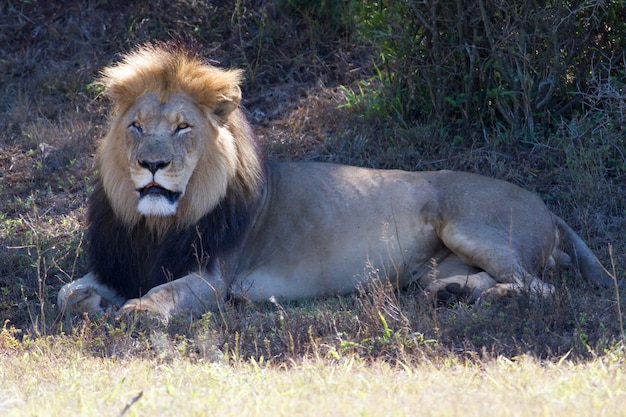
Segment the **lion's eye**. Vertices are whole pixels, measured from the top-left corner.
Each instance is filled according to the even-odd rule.
[[[181,122],[176,126],[175,133],[180,133],[192,127],[191,126],[191,125],[187,123],[183,122]]]
[[[140,123],[137,121],[133,121],[129,126],[129,127],[134,129],[141,133],[142,132],[142,128]]]

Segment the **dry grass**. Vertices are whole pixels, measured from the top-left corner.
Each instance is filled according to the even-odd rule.
[[[617,307],[624,304],[624,295],[592,289],[567,269],[547,278],[558,287],[554,302],[534,303],[522,296],[489,305],[436,307],[426,303],[417,287],[398,294],[383,287],[355,296],[265,305],[228,305],[223,318],[209,315],[193,323],[171,323],[166,329],[146,322],[128,326],[107,317],[61,322],[54,307],[57,288],[87,272],[82,250],[85,201],[89,191],[93,152],[105,129],[107,105],[90,86],[98,70],[135,43],[175,35],[194,39],[218,64],[246,68],[245,105],[269,159],[312,159],[379,167],[414,169],[462,169],[506,179],[536,191],[587,240],[606,265],[614,264],[616,276],[623,279],[626,262],[623,132],[589,118],[564,122],[553,135],[528,143],[516,142],[514,132],[497,131],[461,136],[428,126],[396,127],[373,117],[363,117],[359,106],[336,108],[350,101],[346,88],[371,75],[371,50],[343,32],[297,15],[285,15],[274,2],[196,2],[107,1],[29,2],[14,0],[0,7],[0,44],[0,315],[8,323],[0,338],[2,388],[0,404],[16,414],[59,414],[70,407],[87,415],[117,412],[140,391],[145,394],[129,412],[144,415],[185,405],[190,414],[207,410],[229,415],[244,400],[248,416],[271,410],[284,414],[319,404],[320,410],[348,415],[371,409],[373,414],[411,415],[417,411],[432,415],[501,413],[519,415],[594,412],[606,404],[610,413],[619,414],[623,383],[622,327]]]
[[[366,362],[352,355],[335,361],[313,360],[296,363],[278,363],[250,360],[227,366],[222,359],[213,362],[163,359],[158,358],[108,359],[86,355],[76,348],[54,340],[41,340],[26,348],[3,354],[0,375],[4,383],[0,391],[0,409],[3,415],[67,415],[68,410],[77,415],[135,415],[184,416],[211,414],[226,416],[302,415],[307,416],[415,415],[434,416],[461,415],[467,416],[606,415],[622,415],[626,392],[623,352],[613,352],[601,358],[579,363],[566,360],[540,361],[530,356],[507,359],[502,357],[478,363],[467,362],[450,356],[441,361],[424,360],[412,363]]]

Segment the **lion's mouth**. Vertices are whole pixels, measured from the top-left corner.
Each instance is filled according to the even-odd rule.
[[[158,196],[166,198],[170,203],[176,203],[179,199],[182,193],[178,192],[174,192],[162,187],[157,182],[152,182],[144,187],[138,190],[140,199],[141,199],[147,196]]]

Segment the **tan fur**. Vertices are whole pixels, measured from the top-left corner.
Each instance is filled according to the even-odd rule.
[[[551,294],[554,287],[542,281],[545,270],[573,259],[581,272],[594,284],[609,286],[611,281],[585,243],[535,195],[512,184],[472,174],[448,171],[430,172],[385,171],[318,163],[271,163],[262,169],[250,128],[239,108],[241,72],[216,69],[187,51],[170,46],[143,46],[130,53],[118,64],[103,70],[102,84],[115,104],[111,127],[98,153],[97,163],[106,196],[112,205],[114,214],[130,229],[143,220],[161,237],[175,230],[187,230],[236,196],[246,195],[251,206],[247,212],[255,223],[238,238],[236,248],[218,258],[212,268],[189,267],[187,274],[152,288],[138,299],[122,300],[107,284],[107,279],[91,273],[60,290],[58,302],[69,310],[84,309],[98,310],[102,298],[122,306],[121,315],[144,310],[163,318],[189,311],[198,314],[217,308],[227,295],[259,302],[275,296],[290,299],[351,292],[360,284],[375,278],[390,279],[398,288],[416,281],[430,294],[452,293],[469,295],[471,300],[525,290],[544,296]],[[156,198],[142,209],[137,189],[148,188],[153,174],[155,181],[182,194],[176,207],[165,198]],[[167,166],[151,174],[143,162],[168,162]]]

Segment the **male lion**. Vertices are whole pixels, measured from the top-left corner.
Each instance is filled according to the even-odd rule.
[[[534,194],[509,183],[469,173],[445,171],[413,172],[368,169],[322,163],[265,163],[260,159],[252,132],[240,107],[240,71],[216,69],[185,48],[168,44],[139,46],[119,63],[103,70],[101,81],[115,105],[110,130],[101,144],[96,161],[97,174],[88,212],[88,249],[92,270],[87,275],[62,287],[58,295],[58,307],[68,312],[95,312],[110,304],[120,306],[119,315],[144,310],[165,320],[184,312],[198,314],[217,308],[228,297],[258,301],[274,297],[288,299],[347,293],[379,274],[399,288],[416,281],[427,293],[460,292],[475,300],[485,294],[494,296],[522,290],[539,295],[550,295],[554,288],[540,279],[547,268],[574,260],[579,270],[591,283],[602,286],[612,285],[610,278],[586,244]]]

